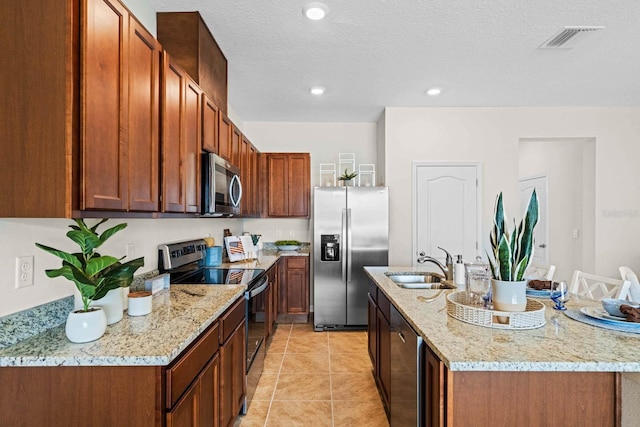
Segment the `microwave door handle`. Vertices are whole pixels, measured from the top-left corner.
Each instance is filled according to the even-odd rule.
[[[229,187],[229,196],[233,206],[236,207],[238,206],[242,197],[242,185],[238,175],[234,175],[230,182]],[[234,199],[234,183],[237,183],[238,189],[238,195],[237,199]]]

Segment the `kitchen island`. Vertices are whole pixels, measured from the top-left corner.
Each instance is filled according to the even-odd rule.
[[[462,322],[447,315],[446,308],[446,296],[453,290],[410,290],[401,288],[385,276],[386,271],[428,271],[412,267],[365,267],[366,272],[378,289],[402,315],[415,331],[425,340],[425,385],[424,410],[428,425],[598,425],[620,425],[620,372],[640,372],[640,359],[637,352],[640,347],[640,335],[607,330],[580,323],[551,308],[550,301],[546,302],[546,326],[530,330],[507,330],[487,328]],[[576,301],[569,301],[569,307],[576,306]]]

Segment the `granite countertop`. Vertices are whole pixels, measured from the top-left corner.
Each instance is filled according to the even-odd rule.
[[[267,270],[277,262],[280,257],[299,256],[310,257],[310,251],[309,246],[304,246],[297,251],[280,251],[276,249],[268,249],[262,250],[257,253],[257,258],[255,259],[243,261],[222,263],[221,265],[215,268],[227,268],[250,269],[255,269],[257,268]]]
[[[446,311],[446,296],[455,290],[416,290],[400,288],[383,274],[388,271],[427,271],[426,267],[364,267],[367,273],[412,326],[424,339],[426,343],[451,371],[563,371],[640,372],[640,335],[614,331],[592,326],[576,321],[553,309],[550,300],[538,299],[546,305],[545,315],[547,323],[543,327],[530,330],[512,330],[494,329],[466,323],[449,316]],[[567,305],[570,309],[579,307],[578,303],[572,300]],[[581,300],[581,305],[598,303]]]
[[[99,339],[93,342],[81,344],[73,344],[66,338],[63,324],[8,347],[0,350],[0,366],[64,366],[167,365],[173,360],[247,290],[245,285],[172,285],[170,290],[163,290],[153,295],[153,311],[148,316],[130,317],[126,314],[120,322],[107,327],[106,333]]]

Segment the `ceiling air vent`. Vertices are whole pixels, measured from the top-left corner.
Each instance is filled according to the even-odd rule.
[[[560,32],[556,34],[538,47],[544,49],[566,49],[573,48],[578,40],[582,39],[584,36],[605,28],[602,26],[568,26],[563,28]]]

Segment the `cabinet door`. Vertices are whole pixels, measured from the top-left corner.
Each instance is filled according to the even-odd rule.
[[[218,155],[228,161],[232,162],[232,153],[231,134],[232,124],[226,114],[220,110],[218,113]]]
[[[289,155],[288,164],[288,177],[287,175],[288,184],[287,191],[288,217],[309,217],[310,181],[310,159],[309,154],[302,153],[300,154],[293,154]]]
[[[216,104],[203,93],[202,108],[203,108],[202,121],[202,147],[204,151],[218,154],[218,112],[219,110]]]
[[[127,168],[127,153],[128,75],[128,58],[129,17],[126,8],[117,1],[103,0],[87,0],[82,45],[81,65],[82,87],[82,112],[83,122],[81,139],[82,143],[82,209],[126,210],[128,205]]]
[[[374,372],[376,377],[378,376],[377,359],[377,336],[378,332],[377,327],[377,307],[370,294],[368,297],[368,351]]]
[[[243,190],[243,195],[241,203],[241,211],[243,216],[248,216],[252,213],[253,207],[253,192],[255,191],[252,185],[251,178],[251,163],[250,150],[251,142],[242,134],[240,145],[240,165],[239,163],[241,179]]]
[[[132,17],[130,21],[129,54],[129,70],[128,159],[128,166],[129,210],[140,211],[159,211],[159,135],[160,71],[161,63],[160,58],[161,46],[150,33]]]
[[[232,124],[231,127],[232,134],[231,135],[231,163],[236,166],[240,168],[242,167],[240,159],[240,152],[241,148],[240,147],[242,138],[242,134],[240,130],[236,126]]]
[[[220,426],[225,427],[233,425],[242,405],[246,391],[245,374],[246,376],[246,344],[245,335],[246,327],[243,321],[232,334],[224,345],[220,347]]]
[[[444,411],[445,407],[444,384],[445,375],[444,374],[444,364],[426,345],[425,370],[425,416],[426,424],[433,427],[444,426]]]
[[[192,213],[198,213],[200,209],[200,162],[201,134],[201,106],[202,92],[198,85],[190,78],[187,77],[186,81],[185,92],[184,127],[185,147],[182,160],[184,173],[185,187],[185,212]]]
[[[220,357],[217,353],[205,368],[200,376],[199,383],[200,391],[199,426],[216,427],[219,425],[219,389],[220,385],[219,381],[220,363]]]
[[[304,270],[289,270],[287,273],[287,312],[290,314],[300,314],[307,313],[308,309],[306,291],[308,287],[307,284],[307,272]]]
[[[252,143],[250,146],[250,185],[253,190],[251,192],[250,197],[252,197],[252,209],[250,213],[251,216],[260,216],[260,201],[259,178],[259,153],[256,147]]]
[[[200,385],[199,381],[196,381],[187,391],[181,399],[167,415],[167,427],[189,427],[198,426],[199,411]]]
[[[285,155],[273,154],[269,154],[267,159],[268,179],[268,199],[267,212],[268,216],[281,217],[286,217],[288,214],[288,199],[287,195],[288,185],[288,160]]]
[[[377,317],[378,341],[378,359],[379,383],[385,406],[389,409],[389,404],[391,396],[389,395],[391,380],[391,352],[390,354],[391,344],[390,338],[391,336],[390,323],[382,314],[381,310],[377,310]]]

